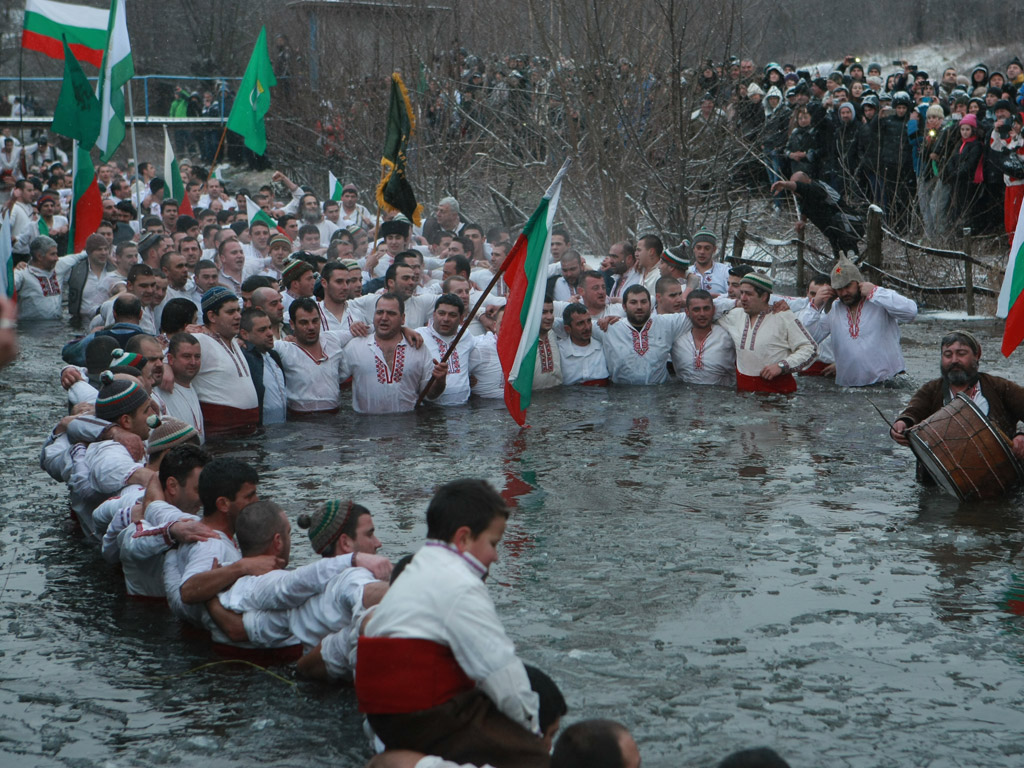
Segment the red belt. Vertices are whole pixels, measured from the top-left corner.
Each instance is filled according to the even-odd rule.
[[[820,360],[815,360],[812,364],[802,371],[801,371],[799,375],[804,376],[822,376],[824,369],[829,365]]]
[[[446,702],[459,693],[473,688],[475,684],[458,665],[449,647],[428,640],[397,638],[379,638],[363,636],[359,638],[355,679],[357,699],[360,711],[370,714],[403,714],[430,709]]]
[[[250,434],[257,430],[259,422],[259,408],[241,409],[224,405],[206,402],[200,403],[204,421],[204,430],[207,435],[232,433],[243,434]]]
[[[606,377],[606,378],[597,379],[593,379],[579,382],[580,386],[594,386],[605,387],[609,386],[610,379]]]
[[[211,645],[215,653],[227,659],[247,661],[264,667],[287,664],[298,660],[302,655],[302,644],[293,645],[276,648],[245,648],[216,642]]]
[[[748,376],[737,370],[737,390],[743,392],[765,392],[789,394],[797,390],[796,380],[793,375],[789,373],[783,374],[771,380],[764,379],[759,376]]]

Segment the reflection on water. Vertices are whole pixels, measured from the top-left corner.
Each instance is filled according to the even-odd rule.
[[[838,392],[827,382],[803,379],[796,398],[677,388],[544,391],[535,396],[528,429],[519,431],[497,402],[384,419],[344,413],[328,420],[281,425],[254,441],[229,441],[216,447],[252,462],[261,472],[261,495],[282,502],[293,516],[330,496],[352,496],[371,508],[386,553],[396,559],[423,540],[425,503],[436,484],[464,475],[484,476],[515,508],[489,588],[523,657],[549,671],[565,690],[571,719],[603,715],[625,721],[637,736],[647,766],[707,766],[742,745],[771,744],[796,766],[1021,765],[1021,661],[1021,602],[1019,498],[966,506],[913,482],[913,456],[886,439],[886,428],[862,392]],[[203,642],[186,634],[161,608],[122,599],[120,578],[84,547],[66,519],[66,494],[35,467],[36,450],[61,409],[55,378],[61,331],[25,339],[23,359],[0,375],[4,519],[1,530],[0,764],[24,766],[249,765],[359,765],[367,755],[352,692],[299,681],[287,667],[276,677],[234,664],[195,669],[212,660]],[[927,321],[905,329],[909,374],[920,383],[936,370],[935,341],[952,325]],[[891,418],[913,391],[885,389],[868,395]],[[1019,379],[1019,363],[992,359],[990,372]],[[295,563],[313,559],[304,539],[295,531]],[[983,346],[997,348],[992,329],[982,329]]]

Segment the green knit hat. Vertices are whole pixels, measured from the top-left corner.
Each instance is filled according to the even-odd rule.
[[[340,536],[352,512],[353,506],[353,501],[331,500],[319,506],[312,515],[304,514],[297,517],[297,523],[300,528],[307,529],[313,550],[322,555],[332,548]]]
[[[763,272],[752,272],[741,278],[740,283],[748,283],[758,288],[772,293],[774,284],[772,278]]]
[[[193,426],[172,417],[161,417],[154,415],[147,418],[147,424],[152,428],[147,445],[150,456],[173,448],[190,441],[199,444],[199,434]]]
[[[117,420],[121,415],[133,413],[151,398],[136,380],[116,379],[111,371],[104,371],[101,375],[102,386],[95,402],[95,414],[97,418],[112,422]]]

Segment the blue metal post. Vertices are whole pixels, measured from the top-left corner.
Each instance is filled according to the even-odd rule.
[[[316,91],[318,87],[318,47],[317,43],[318,29],[317,14],[314,6],[309,9],[310,18],[309,29],[309,57],[310,85],[312,90]]]

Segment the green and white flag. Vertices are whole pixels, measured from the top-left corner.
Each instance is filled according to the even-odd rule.
[[[258,221],[265,223],[271,230],[284,231],[278,229],[277,222],[256,203],[250,197],[246,196],[246,210],[249,226]]]
[[[168,196],[178,201],[180,214],[190,216],[194,215],[192,207],[187,195],[186,190],[166,126],[163,128],[165,141],[164,166],[164,179],[168,189]]]
[[[270,95],[269,88],[276,85],[276,79],[272,70],[267,44],[265,26],[261,30],[228,118],[227,128],[243,137],[245,146],[258,155],[265,155],[267,145],[264,118],[270,107]]]
[[[342,198],[343,186],[339,180],[334,176],[332,172],[328,171],[329,181],[329,199],[333,201],[340,201]]]
[[[112,0],[108,22],[108,37],[96,92],[102,106],[102,119],[99,138],[95,142],[101,153],[101,159],[104,163],[111,158],[125,137],[125,85],[134,75],[134,68],[127,28],[124,0]]]

